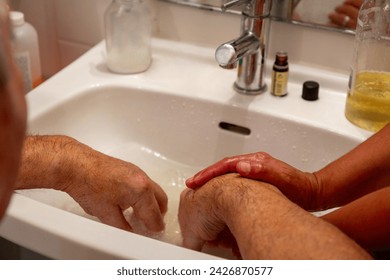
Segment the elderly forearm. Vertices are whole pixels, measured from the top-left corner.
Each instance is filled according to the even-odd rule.
[[[370,259],[369,255],[352,240],[331,224],[313,216],[288,200],[272,186],[242,178],[236,178],[228,186],[236,185],[231,189],[224,184],[223,198],[219,201],[224,201],[223,218],[236,239],[244,259]],[[240,191],[231,191],[239,185]]]
[[[323,196],[324,200],[323,205],[330,207],[342,205],[373,191],[390,185],[390,123],[387,126],[351,151],[319,171],[314,173],[324,192]]]
[[[69,137],[63,136],[28,136],[25,140],[23,151],[22,162],[16,185],[16,189],[36,188],[51,188],[61,190],[65,189],[71,176],[73,176],[78,173],[73,172],[70,158],[77,154],[78,150],[76,144],[74,146],[75,140]]]

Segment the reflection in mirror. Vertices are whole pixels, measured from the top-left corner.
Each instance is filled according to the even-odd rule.
[[[356,28],[358,13],[363,0],[325,0],[327,1],[319,0],[301,0],[295,1],[293,0],[294,8],[292,14],[292,20],[308,23],[316,24],[324,26],[353,30],[357,29]],[[289,0],[279,1],[274,2],[289,2]]]
[[[312,27],[334,30],[354,34],[358,12],[363,0],[272,0],[272,11],[271,15],[273,19]],[[230,0],[162,0],[209,10],[220,11],[223,4],[224,4]],[[240,14],[243,7],[226,10],[227,12]]]

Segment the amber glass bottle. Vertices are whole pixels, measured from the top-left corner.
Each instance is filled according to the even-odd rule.
[[[271,94],[282,97],[287,95],[288,91],[287,92],[288,78],[289,69],[288,62],[288,56],[286,52],[280,51],[276,53],[276,55],[275,62],[273,66],[272,79],[271,90]]]

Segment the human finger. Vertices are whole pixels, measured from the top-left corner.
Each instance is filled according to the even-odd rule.
[[[113,207],[105,208],[103,213],[94,213],[93,212],[94,216],[98,217],[101,222],[108,225],[122,229],[128,231],[132,231],[132,228],[126,220],[123,215],[123,214],[122,210],[118,207],[112,206]]]
[[[239,160],[239,158],[233,157],[231,158],[226,158],[202,170],[186,180],[186,184],[188,188],[190,188],[194,189],[199,187],[203,185],[211,179],[218,176],[231,172],[235,172],[235,167],[237,163]]]
[[[356,21],[349,16],[348,15],[335,12],[328,15],[329,20],[336,26],[354,29],[355,27],[356,29]]]
[[[361,9],[360,8],[362,4],[363,0],[347,0],[343,3],[346,4],[351,5],[357,8],[357,9]]]
[[[157,202],[161,213],[164,214],[166,213],[168,209],[167,205],[168,203],[168,199],[167,195],[161,187],[156,183],[152,181],[151,182],[153,192]]]
[[[261,163],[255,162],[246,161],[242,161],[237,164],[237,172],[243,177],[256,180],[263,181],[282,188],[287,185],[292,185],[293,183],[291,181],[294,174],[299,172],[297,170],[284,163],[278,163],[270,161],[265,164],[262,161]]]
[[[200,229],[196,224],[198,218],[199,220],[200,215],[193,216],[193,212],[194,208],[192,199],[194,194],[194,191],[190,189],[184,189],[180,195],[180,199],[178,213],[179,226],[180,226],[182,238],[183,238],[182,245],[187,248],[199,251],[203,248],[204,242],[200,237],[193,232],[193,227]]]
[[[164,207],[165,212],[162,212],[159,204],[153,191],[148,190],[141,194],[138,198],[138,200],[134,202],[132,206],[134,211],[134,214],[142,220],[147,228],[153,231],[160,231],[164,229],[165,225],[163,219],[163,214],[166,212],[166,206]]]
[[[251,158],[239,161],[238,161],[235,169],[241,176],[246,178],[264,181],[268,182],[275,185],[285,184],[287,180],[290,180],[290,175],[300,173],[300,171],[290,165],[267,154],[263,154],[262,158]]]
[[[330,14],[328,16],[331,21],[335,24],[339,26],[350,28],[356,28],[357,20],[359,9],[356,7],[352,5],[342,4],[344,5],[337,6],[334,11]]]
[[[355,23],[358,16],[359,10],[359,9],[352,5],[340,5],[335,8],[335,11],[340,14],[349,16]]]
[[[236,172],[236,166],[238,162],[244,160],[254,158],[261,158],[263,155],[262,151],[258,153],[247,154],[235,156],[225,158],[199,172],[192,177],[186,180],[186,184],[188,188],[194,189],[199,187],[203,185],[213,178],[227,173],[231,173]]]

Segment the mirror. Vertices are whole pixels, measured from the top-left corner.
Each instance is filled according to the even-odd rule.
[[[272,15],[274,19],[282,20],[300,24],[309,25],[340,31],[344,31],[348,33],[353,33],[356,28],[358,13],[363,0],[325,0],[327,1],[319,0],[273,0],[273,6]]]
[[[353,34],[356,26],[358,12],[363,0],[273,0],[271,16],[273,20],[288,22],[301,25]],[[209,10],[222,11],[221,6],[227,2],[241,0],[161,0],[191,6]],[[226,12],[241,14],[242,7],[228,9]]]

